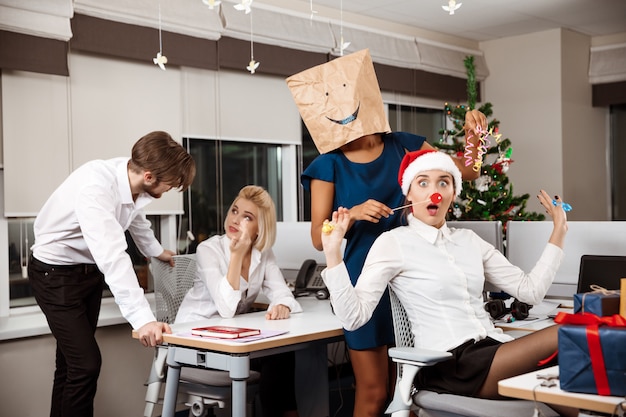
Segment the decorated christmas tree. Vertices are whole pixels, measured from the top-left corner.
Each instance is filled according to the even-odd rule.
[[[467,82],[468,104],[453,106],[445,103],[445,111],[449,120],[453,123],[453,128],[440,131],[441,138],[434,146],[451,154],[455,154],[469,165],[473,164],[473,169],[480,172],[479,178],[472,181],[464,181],[462,193],[455,201],[448,214],[449,220],[500,220],[505,228],[508,220],[545,220],[545,215],[532,212],[526,212],[525,207],[530,194],[514,195],[513,186],[509,181],[507,173],[511,164],[512,147],[510,139],[504,138],[498,132],[499,121],[491,117],[493,112],[491,103],[485,103],[478,109],[486,116],[489,123],[486,131],[480,133],[479,155],[481,159],[476,160],[465,158],[466,144],[463,128],[466,112],[475,108],[476,104],[476,87],[474,57],[469,55],[464,61],[467,72]]]

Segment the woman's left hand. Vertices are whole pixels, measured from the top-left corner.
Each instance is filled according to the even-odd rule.
[[[276,320],[285,319],[289,318],[290,314],[290,310],[287,306],[280,304],[275,305],[266,313],[265,318],[268,320]]]
[[[563,249],[564,239],[568,229],[566,212],[563,208],[563,202],[559,196],[554,197],[554,204],[553,200],[545,190],[541,190],[537,197],[542,205],[546,209],[546,213],[552,218],[553,224],[553,231],[548,241],[562,248]]]

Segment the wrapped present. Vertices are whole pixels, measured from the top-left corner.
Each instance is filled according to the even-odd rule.
[[[611,316],[620,312],[620,291],[612,290],[607,290],[601,287],[593,285],[591,286],[592,292],[574,294],[574,313],[582,313],[582,312],[594,314],[598,316]]]
[[[558,330],[558,357],[560,388],[565,391],[603,395],[626,396],[626,318],[619,315],[607,316],[598,316],[588,313],[573,314],[559,313],[555,319],[557,323],[563,324]]]

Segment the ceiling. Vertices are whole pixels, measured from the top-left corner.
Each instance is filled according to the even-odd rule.
[[[442,9],[442,5],[448,5],[448,0],[312,0],[304,2],[291,0],[282,4],[306,3],[306,6],[315,10],[317,6],[388,21],[420,29],[442,33],[476,41],[484,41],[559,28],[565,28],[594,37],[626,33],[626,0],[456,0],[463,4],[452,16]],[[260,4],[268,1],[259,0]]]

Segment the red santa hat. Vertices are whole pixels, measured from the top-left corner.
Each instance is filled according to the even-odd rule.
[[[431,150],[418,150],[406,154],[401,162],[398,175],[398,180],[405,197],[408,193],[410,185],[413,180],[419,173],[430,170],[441,170],[450,173],[454,179],[455,194],[458,198],[462,189],[462,177],[460,171],[450,156],[442,152]]]

